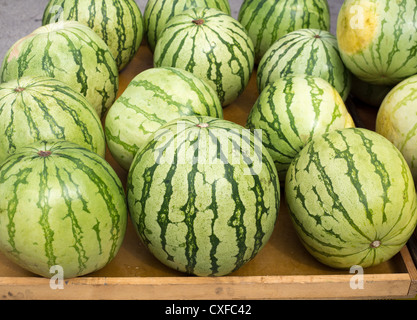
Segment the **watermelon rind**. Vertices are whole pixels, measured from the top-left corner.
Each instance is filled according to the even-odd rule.
[[[188,9],[199,7],[215,8],[231,16],[231,8],[228,0],[178,0],[174,1],[166,0],[148,0],[145,7],[144,14],[144,20],[145,32],[149,48],[153,52],[160,35],[165,28],[169,20],[176,15],[182,13]]]
[[[382,0],[346,0],[341,7],[337,19],[337,30],[336,34],[342,60],[349,70],[360,79],[366,82],[377,85],[394,85],[417,73],[417,56],[416,52],[417,34],[417,3],[413,0],[396,1]]]
[[[117,64],[119,71],[125,68],[128,63],[132,60],[140,46],[143,38],[144,32],[143,17],[139,7],[134,0],[107,0],[103,1],[87,0],[68,1],[62,0],[50,0],[45,8],[42,20],[42,25],[68,20],[82,23],[94,30],[108,46]]]
[[[351,73],[344,64],[341,58],[336,37],[328,31],[315,29],[301,29],[291,32],[283,36],[270,47],[260,61],[257,72],[257,81],[258,91],[260,92],[269,84],[282,77],[290,75],[305,74],[321,78],[327,81],[337,90],[344,101],[346,101],[351,90]]]
[[[204,81],[198,78],[191,73],[182,69],[165,67],[151,68],[140,73],[134,78],[109,111],[105,120],[105,132],[108,147],[113,157],[122,168],[128,170],[135,155],[151,135],[164,124],[179,117],[189,115],[202,115],[223,118],[223,109],[216,92]]]
[[[49,278],[55,275],[51,270],[61,269],[63,278],[72,278],[88,274],[101,269],[111,262],[119,251],[125,235],[128,215],[125,195],[122,183],[113,169],[106,161],[95,153],[76,144],[66,141],[39,141],[21,148],[0,164],[0,224],[0,250],[8,259],[35,274]]]
[[[157,42],[154,54],[154,67],[175,67],[183,69],[206,81],[216,91],[223,106],[227,106],[237,99],[243,92],[248,84],[254,68],[254,50],[252,41],[243,26],[235,19],[219,10],[211,8],[191,8],[171,18],[165,28]]]
[[[381,104],[377,114],[375,130],[393,143],[398,148],[405,158],[410,168],[415,182],[417,182],[417,115],[416,111],[417,95],[417,75],[410,77],[396,85],[386,96]]]
[[[326,81],[320,78],[304,75],[294,75],[281,78],[270,84],[262,91],[251,110],[247,120],[246,127],[252,130],[257,129],[263,130],[263,142],[274,161],[281,181],[285,180],[286,172],[293,159],[313,137],[334,130],[356,126],[344,102],[335,88]]]
[[[280,38],[288,33],[296,30],[309,28],[330,31],[330,12],[327,0],[301,0],[291,1],[291,4],[285,1],[267,0],[244,0],[239,10],[238,20],[247,30],[254,44],[255,50],[255,62],[258,63],[269,48]]]
[[[142,242],[158,260],[171,268],[182,272],[199,276],[220,276],[232,273],[254,258],[268,241],[274,229],[280,205],[280,186],[276,170],[272,160],[262,143],[262,136],[253,134],[248,130],[232,122],[212,117],[189,116],[174,120],[161,127],[141,150],[135,156],[127,179],[127,195],[130,214],[136,231]]]
[[[118,93],[119,81],[119,75],[117,65],[107,45],[92,29],[76,21],[62,21],[37,28],[30,34],[14,43],[4,57],[0,71],[0,82],[6,82],[28,76],[44,76],[59,79],[87,98],[101,118],[114,102]]]
[[[390,259],[400,251],[414,232],[417,220],[417,200],[414,181],[406,161],[397,148],[388,140],[376,132],[361,128],[348,128],[331,132],[314,138],[298,155],[288,169],[285,186],[286,199],[295,230],[307,251],[319,261],[328,266],[339,269],[349,269],[354,266],[365,268],[378,265]]]

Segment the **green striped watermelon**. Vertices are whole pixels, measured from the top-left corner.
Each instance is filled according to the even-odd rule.
[[[148,44],[151,50],[154,51],[156,44],[161,32],[165,29],[166,25],[170,18],[189,9],[197,7],[203,7],[214,8],[222,11],[231,16],[231,8],[228,0],[177,0],[173,1],[169,0],[148,0],[144,12],[144,19],[145,31],[147,38]]]
[[[260,92],[269,84],[286,75],[299,74],[305,74],[322,78],[331,84],[339,93],[345,102],[350,92],[351,86],[351,75],[348,69],[344,65],[339,52],[336,37],[327,31],[314,29],[301,29],[293,31],[282,37],[269,48],[261,60],[259,64],[257,76],[257,84]]]
[[[267,86],[261,93],[249,115],[246,126],[250,129],[261,129],[263,133],[263,141],[274,161],[281,181],[284,181],[287,170],[293,159],[310,140],[315,136],[338,129],[355,126],[351,116],[338,92],[326,81],[320,78],[302,75],[295,75],[282,78]]]
[[[372,84],[385,85],[393,85],[408,77],[417,73],[417,2],[413,0],[394,1],[382,0],[345,0],[340,10],[337,22],[337,38],[342,59],[351,72],[361,79]]]
[[[128,170],[136,153],[145,143],[148,138],[164,124],[179,117],[189,115],[202,115],[223,118],[223,110],[215,91],[203,81],[199,79],[191,73],[177,68],[163,67],[159,68],[152,68],[142,72],[134,78],[106,115],[105,132],[109,149],[115,159],[124,169]]]
[[[412,172],[414,180],[417,182],[417,114],[416,110],[417,96],[417,76],[412,76],[395,86],[387,95],[381,105],[378,112],[376,122],[376,131],[388,139],[398,148],[405,158]]]
[[[20,149],[4,161],[0,166],[0,233],[0,249],[4,255],[22,267],[36,274],[46,277],[51,277],[50,269],[53,265],[62,267],[65,279],[87,274],[102,268],[114,258],[122,243],[125,233],[127,221],[127,207],[123,187],[117,175],[106,161],[93,152],[67,141],[39,141]]]
[[[101,1],[89,0],[65,1],[66,0],[50,0],[44,11],[42,24],[45,25],[65,20],[71,20],[80,22],[86,25],[95,31],[104,41],[108,46],[117,64],[119,70],[122,70],[133,58],[141,44],[144,33],[143,19],[142,14],[138,6],[134,0],[105,0]]]
[[[361,101],[369,105],[374,107],[379,108],[384,99],[389,92],[393,89],[393,85],[379,85],[371,84],[360,79],[353,75],[352,76],[352,84],[351,93],[357,98]]]
[[[247,30],[255,46],[255,61],[259,62],[265,53],[271,46],[275,42],[284,35],[295,30],[309,28],[330,31],[330,14],[327,0],[295,0],[287,1],[265,0],[244,0],[239,11],[238,20]]]
[[[106,44],[92,29],[75,21],[64,21],[40,27],[14,44],[5,55],[0,72],[0,82],[6,82],[28,76],[45,76],[55,78],[62,81],[87,98],[97,112],[99,116],[104,115],[105,111],[112,105],[118,92],[119,80],[118,68],[114,59]]]
[[[156,46],[154,54],[154,63],[155,67],[167,66],[181,68],[191,72],[198,77],[207,81],[216,91],[223,106],[230,104],[244,91],[252,74],[254,63],[254,54],[252,41],[243,27],[239,22],[230,16],[216,9],[208,8],[192,8],[170,19],[161,35]]]
[[[0,84],[0,163],[18,148],[36,141],[55,139],[72,141],[98,154],[104,158],[105,154],[105,136],[99,117],[89,102],[80,94],[76,92],[70,87],[56,79],[44,77],[27,77]]]
[[[232,122],[211,117],[190,116],[176,119],[161,127],[135,157],[128,175],[127,194],[129,209],[134,226],[141,240],[158,259],[171,268],[199,276],[220,276],[233,272],[255,257],[271,236],[276,220],[280,204],[280,192],[279,181],[273,161],[263,145],[259,135],[252,135],[250,131]]]
[[[316,259],[331,267],[345,269],[358,265],[364,268],[376,265],[391,258],[400,251],[414,231],[417,220],[417,206],[416,191],[411,173],[404,158],[394,145],[378,133],[366,129],[350,128],[335,131],[316,137],[300,152],[291,165],[288,171],[285,187],[286,198],[294,226],[304,246]]]

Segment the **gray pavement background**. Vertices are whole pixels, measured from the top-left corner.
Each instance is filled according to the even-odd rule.
[[[41,25],[41,21],[44,9],[49,1],[47,0],[0,0],[0,64],[8,50],[16,41],[25,36]],[[343,2],[343,0],[328,0],[330,8],[332,20],[332,27],[331,32],[335,35],[335,26],[338,13]],[[229,0],[233,15],[236,19],[243,0]],[[143,14],[147,1],[147,0],[136,0]]]

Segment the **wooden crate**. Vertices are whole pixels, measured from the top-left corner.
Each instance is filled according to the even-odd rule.
[[[256,258],[231,275],[222,277],[198,277],[185,275],[168,268],[155,259],[142,244],[130,224],[122,247],[114,260],[104,268],[87,276],[66,280],[62,289],[51,289],[50,280],[32,274],[15,265],[0,254],[0,299],[145,299],[149,300],[214,299],[346,299],[415,297],[417,293],[416,281],[417,271],[408,246],[390,260],[375,267],[365,269],[363,276],[364,284],[362,289],[351,289],[351,283],[357,275],[349,272],[332,269],[317,262],[302,246],[292,226],[286,205],[283,197],[276,228],[270,240]],[[256,77],[254,73],[246,90],[238,100],[224,109],[224,117],[244,126],[248,114],[258,96],[256,85]],[[133,78],[142,71],[152,67],[152,55],[147,46],[143,44],[132,62],[120,75],[120,95]],[[376,109],[365,106],[352,108],[352,113],[370,129],[374,128]],[[116,171],[123,182],[126,182],[126,172],[118,166],[107,151],[107,159]]]

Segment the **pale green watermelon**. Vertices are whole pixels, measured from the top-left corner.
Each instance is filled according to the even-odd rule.
[[[291,75],[304,74],[322,78],[331,84],[337,91],[345,102],[351,90],[351,75],[348,69],[344,65],[339,52],[336,37],[327,31],[314,29],[300,29],[289,33],[283,36],[270,47],[263,57],[259,64],[257,74],[257,85],[260,92],[269,84],[284,76]]]
[[[62,267],[64,279],[85,275],[103,268],[116,256],[124,238],[128,216],[124,190],[119,178],[107,162],[96,154],[69,141],[40,141],[21,148],[0,164],[0,218],[0,250],[7,258],[33,273],[46,277],[51,277],[55,274],[50,272],[52,266]]]
[[[259,62],[265,53],[270,47],[274,43],[281,37],[286,34],[295,30],[309,28],[330,31],[330,14],[327,0],[295,0],[290,2],[279,0],[244,0],[239,11],[238,19],[247,30],[255,46],[255,61]]]
[[[90,103],[80,94],[76,92],[70,87],[56,79],[44,77],[28,77],[0,84],[0,162],[19,148],[36,141],[49,139],[70,141],[78,144],[98,154],[104,158],[106,145],[104,133],[100,119]]]
[[[164,124],[179,117],[189,115],[202,115],[223,118],[223,112],[221,104],[214,89],[191,73],[181,69],[175,68],[162,67],[149,69],[142,72],[134,78],[106,115],[105,132],[109,149],[115,159],[124,169],[128,170],[137,151],[144,145],[148,138]]]
[[[92,29],[76,21],[64,21],[40,27],[25,37],[17,41],[6,54],[0,70],[0,82],[6,82],[28,76],[45,76],[55,78],[62,81],[87,98],[99,115],[101,117],[113,103],[117,95],[119,83],[119,77],[117,65],[107,45]]]
[[[387,138],[398,148],[405,158],[412,172],[415,181],[417,182],[417,112],[416,108],[417,100],[417,76],[413,76],[404,80],[392,89],[387,95],[383,101],[378,112],[376,122],[376,131]]]
[[[284,181],[288,167],[294,158],[313,137],[333,130],[356,126],[354,122],[338,92],[326,81],[320,78],[303,75],[296,75],[282,78],[267,86],[261,93],[250,113],[247,122],[246,127],[252,130],[261,128],[263,135],[263,141],[274,161],[281,180]]]
[[[223,106],[226,106],[238,98],[247,86],[253,71],[254,63],[254,50],[252,41],[243,27],[239,22],[230,16],[216,9],[208,8],[193,8],[175,16],[168,22],[157,43],[154,54],[154,66],[159,67],[163,66],[180,68],[188,71],[209,83],[216,91]]]
[[[417,2],[413,0],[394,1],[382,0],[345,0],[340,10],[337,22],[337,38],[342,59],[351,72],[364,81],[379,85],[394,85],[417,72],[417,14]]]
[[[189,116],[176,119],[161,127],[135,157],[128,175],[127,190],[129,210],[135,228],[141,240],[154,256],[169,267],[184,272],[200,276],[222,276],[237,270],[256,256],[268,241],[273,231],[280,205],[280,190],[279,181],[275,167],[259,136],[252,135],[249,130],[229,121],[210,117]]]
[[[228,0],[174,0],[176,1],[168,0],[148,0],[145,7],[144,16],[145,33],[146,33],[148,44],[151,50],[154,51],[157,41],[159,38],[162,31],[164,30],[169,19],[178,14],[182,13],[186,10],[191,8],[200,7],[214,8],[220,10],[225,13],[231,15],[231,10],[230,5]]]
[[[143,19],[142,14],[138,6],[134,0],[106,0],[102,1],[88,0],[67,1],[63,0],[50,0],[44,11],[42,24],[45,25],[65,20],[71,20],[81,22],[95,31],[104,41],[108,46],[117,64],[119,70],[122,70],[133,58],[141,44],[144,33]]]
[[[296,157],[288,170],[285,187],[286,198],[294,226],[301,241],[307,250],[317,259],[323,263],[334,268],[347,269],[358,265],[364,268],[377,265],[390,259],[401,250],[413,233],[417,220],[417,203],[416,192],[412,175],[405,159],[394,145],[381,135],[373,131],[357,128],[351,128],[334,131],[314,138]]]

